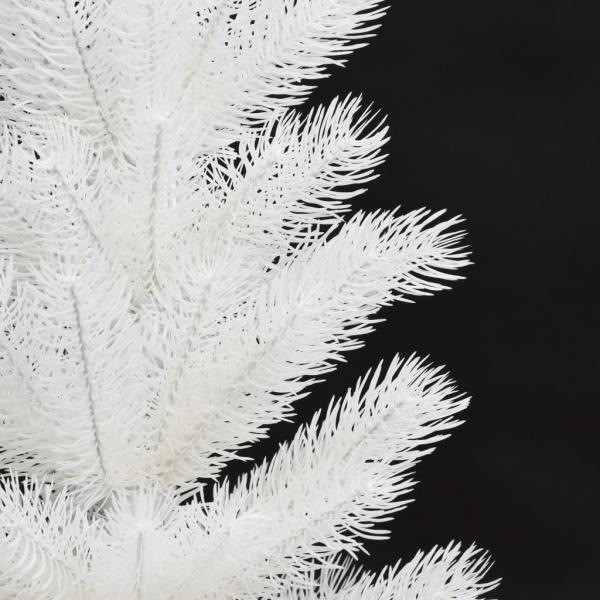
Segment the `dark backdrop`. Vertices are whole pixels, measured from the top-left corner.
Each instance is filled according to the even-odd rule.
[[[600,2],[571,0],[395,0],[378,37],[321,85],[311,101],[327,100],[339,93],[358,92],[388,113],[391,127],[390,157],[366,195],[355,202],[356,208],[442,208],[465,216],[474,263],[451,291],[383,311],[387,321],[366,339],[366,347],[356,352],[300,405],[301,419],[353,383],[357,375],[381,359],[417,351],[446,366],[473,399],[465,424],[418,467],[415,502],[395,518],[391,541],[372,543],[365,564],[376,569],[423,548],[457,539],[489,548],[496,561],[493,574],[504,578],[497,596],[505,600],[595,600],[599,598],[598,533],[596,384],[599,368],[594,329],[597,313],[595,246],[599,226],[600,93]],[[274,427],[272,439],[258,448],[255,456],[269,456],[279,440],[292,436],[293,426]]]

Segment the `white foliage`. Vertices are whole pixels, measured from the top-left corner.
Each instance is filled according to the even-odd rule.
[[[373,322],[369,317],[380,307],[407,296],[423,294],[444,287],[430,278],[455,279],[449,271],[466,263],[465,252],[453,245],[461,236],[460,232],[446,230],[456,221],[431,224],[435,217],[423,210],[400,217],[387,214],[357,215],[334,236],[297,253],[294,259],[276,271],[270,282],[245,303],[247,307],[225,323],[221,330],[197,357],[195,366],[182,376],[167,425],[172,430],[168,447],[161,449],[163,470],[172,483],[181,483],[200,473],[209,478],[229,458],[231,451],[263,435],[266,425],[291,416],[290,403],[306,394],[302,391],[317,377],[331,370],[333,361],[341,360],[344,352],[363,345],[357,337],[371,331]]]
[[[35,113],[40,111],[66,115],[92,137],[102,139],[104,143],[112,143],[114,135],[111,128],[111,111],[115,93],[110,54],[102,39],[105,30],[102,25],[106,2],[71,2],[67,0],[2,0],[1,8],[0,35],[2,50],[0,57],[0,93],[5,97],[0,114],[5,113],[10,118],[28,119]]]
[[[124,279],[108,269],[100,256],[81,260],[71,253],[42,260],[26,281],[18,282],[12,298],[7,291],[1,310],[3,334],[2,346],[7,364],[1,375],[14,382],[14,391],[3,394],[0,414],[4,424],[1,437],[4,464],[22,472],[41,475],[52,473],[57,483],[76,484],[88,493],[104,495],[111,490],[130,484],[138,478],[144,440],[144,408],[139,399],[141,378],[138,338]],[[5,286],[12,285],[7,276]]]
[[[460,544],[451,544],[444,548],[436,547],[426,554],[420,551],[411,561],[404,565],[399,563],[387,569],[381,575],[354,573],[344,581],[340,581],[340,575],[344,570],[331,570],[319,579],[318,592],[295,589],[288,590],[280,597],[293,600],[437,600],[442,598],[452,600],[478,600],[498,585],[497,581],[482,583],[482,579],[488,571],[490,564],[489,558],[472,546],[461,552]]]
[[[111,176],[111,166],[99,158],[95,144],[78,128],[61,118],[45,116],[32,123],[6,123],[2,132],[2,153],[0,157],[0,236],[3,241],[3,254],[10,254],[22,277],[26,277],[41,258],[65,252],[65,245],[89,247],[117,266],[122,264],[116,252],[110,245],[102,223],[112,212],[110,199],[118,193]]]
[[[386,7],[379,0],[0,0],[0,467],[7,471],[0,486],[0,598],[173,600],[276,599],[479,600],[497,584],[482,582],[489,563],[475,548],[440,547],[376,576],[351,570],[366,541],[388,536],[384,523],[407,504],[415,464],[458,423],[454,416],[468,404],[444,373],[414,357],[382,366],[305,425],[270,459],[230,484],[221,471],[278,421],[292,419],[298,401],[376,326],[379,308],[444,289],[469,262],[456,219],[423,210],[348,214],[350,203],[377,175],[388,133],[385,121],[353,95],[304,112],[294,108],[307,97],[312,85],[372,36]]]
[[[49,485],[32,481],[20,482],[16,476],[5,477],[0,488],[0,529],[2,533],[0,540],[0,588],[3,598],[19,598],[24,600],[61,599],[81,599],[90,598],[87,577],[91,546],[96,530],[96,524],[90,521],[85,511],[75,504],[65,491],[53,494]]]
[[[212,574],[209,584],[217,597],[231,589],[240,596],[247,585],[256,586],[256,597],[268,597],[286,583],[300,581],[321,562],[327,566],[338,553],[347,552],[354,556],[363,548],[361,540],[384,538],[387,532],[378,525],[392,518],[389,514],[402,508],[413,483],[409,473],[419,458],[431,450],[421,447],[445,438],[444,432],[458,424],[451,417],[466,406],[467,400],[456,393],[451,382],[436,369],[428,369],[415,357],[404,363],[396,358],[380,381],[381,364],[371,379],[364,379],[340,402],[332,402],[322,423],[318,415],[269,461],[241,479],[232,490],[226,485],[216,488],[212,502],[203,516],[208,533],[206,561]],[[224,523],[229,532],[223,540]]]
[[[92,597],[123,598],[141,598],[151,600],[170,598],[199,597],[194,595],[182,596],[178,590],[196,566],[197,542],[182,527],[177,499],[152,487],[141,493],[129,493],[114,494],[109,505],[104,511],[104,525],[92,541],[92,559],[88,574],[90,587],[93,591]]]

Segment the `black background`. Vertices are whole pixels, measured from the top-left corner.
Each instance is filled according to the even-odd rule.
[[[492,575],[504,578],[496,596],[505,600],[599,599],[597,460],[598,449],[596,316],[597,312],[595,242],[598,235],[600,187],[600,9],[597,2],[522,0],[395,0],[376,39],[322,84],[309,102],[327,101],[337,94],[359,93],[389,114],[392,139],[387,148],[391,156],[367,194],[354,202],[356,208],[442,208],[465,217],[474,263],[452,290],[383,311],[387,321],[322,384],[299,407],[301,420],[354,383],[357,375],[396,352],[429,354],[434,362],[444,364],[473,399],[466,423],[418,467],[415,502],[396,516],[390,541],[371,543],[364,564],[376,569],[424,549],[456,539],[488,548],[496,560]],[[273,437],[254,451],[256,457],[270,456],[279,440],[291,437],[294,427],[285,425],[273,428]]]

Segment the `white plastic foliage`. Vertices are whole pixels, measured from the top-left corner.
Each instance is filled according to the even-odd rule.
[[[299,252],[291,262],[277,269],[268,285],[263,286],[238,314],[228,321],[198,359],[195,368],[189,370],[179,389],[182,394],[173,397],[173,403],[186,402],[190,409],[174,412],[169,422],[179,431],[170,438],[177,441],[169,446],[165,470],[171,478],[189,479],[184,469],[193,474],[205,469],[207,478],[227,459],[233,449],[262,436],[267,425],[292,415],[291,402],[305,395],[303,391],[316,377],[332,370],[334,361],[342,359],[342,353],[362,345],[357,337],[372,330],[373,321],[370,316],[393,299],[428,293],[444,286],[427,278],[436,275],[449,280],[455,277],[438,269],[452,269],[465,263],[465,253],[453,245],[462,234],[447,230],[455,221],[432,224],[433,216],[424,211],[417,211],[401,217],[375,214],[355,217],[336,235]],[[186,384],[190,390],[187,399],[184,395]],[[200,397],[194,390],[204,390]]]
[[[0,538],[0,586],[3,598],[21,598],[25,600],[35,600],[40,598],[65,599],[78,599],[89,598],[88,573],[92,541],[99,531],[98,524],[91,521],[85,511],[75,503],[65,490],[52,494],[50,485],[29,480],[23,485],[16,476],[4,477],[0,493],[0,528],[3,534]]]
[[[305,426],[269,460],[229,485],[227,480],[205,487],[252,443],[268,435],[269,425],[294,416],[294,405],[375,327],[379,308],[443,289],[468,262],[457,220],[423,210],[348,214],[350,203],[377,174],[388,133],[384,120],[353,95],[303,113],[291,108],[306,99],[312,84],[372,36],[385,9],[381,0],[0,0],[0,466],[8,471],[0,487],[0,597],[31,600],[129,598],[139,600],[398,598],[406,600],[476,600],[497,585],[482,582],[488,563],[475,549],[439,548],[376,576],[351,571],[367,540],[388,536],[384,523],[407,503],[414,464],[458,423],[453,416],[468,404],[445,375],[414,357],[379,368]]]
[[[414,600],[442,598],[452,600],[475,600],[498,586],[498,581],[482,582],[490,566],[490,561],[486,554],[472,546],[462,552],[460,544],[452,543],[444,548],[437,547],[426,553],[420,552],[410,561],[404,565],[399,563],[385,570],[379,576],[369,573],[354,572],[343,581],[340,577],[350,565],[346,563],[341,569],[328,571],[319,580],[317,593],[313,590],[290,589],[281,597],[290,600]]]
[[[0,409],[2,418],[12,426],[4,428],[2,439],[4,465],[24,472],[43,476],[52,473],[56,483],[76,485],[92,494],[104,495],[110,491],[138,482],[144,439],[144,415],[137,400],[142,376],[138,354],[139,342],[124,280],[106,268],[99,256],[79,262],[74,253],[42,260],[27,280],[19,284],[11,300],[4,306],[4,345],[8,354],[17,354],[10,375],[19,380],[18,392],[4,397]]]
[[[215,489],[213,502],[204,516],[209,537],[206,543],[214,545],[207,557],[211,575],[210,583],[220,594],[230,589],[241,591],[251,573],[266,587],[261,593],[268,598],[281,587],[307,575],[320,563],[329,564],[338,553],[347,552],[355,557],[362,548],[361,540],[385,538],[388,532],[378,524],[390,520],[390,514],[403,507],[413,483],[409,473],[419,458],[431,450],[421,447],[445,438],[444,432],[459,424],[451,417],[466,406],[467,400],[456,392],[451,382],[437,369],[428,369],[414,357],[403,363],[396,357],[380,381],[381,365],[371,379],[364,379],[340,402],[332,402],[323,421],[317,415],[309,425],[301,429],[290,444],[281,448],[271,461],[257,468],[232,489],[226,484]],[[224,521],[230,531],[224,542],[221,538]]]

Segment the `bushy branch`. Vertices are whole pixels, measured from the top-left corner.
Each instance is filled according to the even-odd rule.
[[[456,392],[452,382],[438,369],[426,367],[417,357],[403,362],[396,357],[383,377],[379,366],[372,377],[363,379],[340,402],[332,402],[323,421],[317,416],[269,461],[245,476],[231,490],[227,484],[217,487],[214,500],[200,516],[209,535],[203,544],[206,552],[202,570],[207,569],[213,574],[207,584],[211,593],[218,594],[230,589],[239,594],[247,587],[257,597],[269,597],[287,582],[305,586],[306,576],[319,564],[327,568],[338,553],[347,552],[354,555],[362,549],[362,540],[385,538],[388,532],[380,526],[407,503],[405,496],[413,486],[410,474],[417,460],[431,451],[430,445],[443,439],[458,423],[452,417],[467,406],[467,399]]]
[[[57,482],[79,486],[81,491],[103,496],[112,490],[138,482],[145,434],[144,416],[145,408],[137,399],[144,382],[141,375],[135,320],[128,309],[130,305],[125,281],[109,269],[100,257],[74,260],[69,255],[42,260],[28,281],[13,282],[6,276],[4,281],[3,302],[0,306],[3,358],[0,376],[9,384],[1,402],[3,464],[23,472],[43,476],[52,472]]]
[[[25,600],[83,600],[91,596],[87,574],[92,542],[98,524],[89,521],[87,513],[74,503],[65,491],[54,493],[49,485],[33,480],[20,481],[16,476],[4,477],[0,489],[0,593],[3,598],[21,598]]]
[[[379,575],[368,573],[352,572],[344,578],[344,574],[352,566],[348,562],[336,570],[327,571],[315,581],[314,589],[291,589],[281,595],[281,599],[292,600],[397,600],[437,600],[441,598],[451,600],[480,600],[489,592],[496,588],[499,581],[483,582],[490,566],[490,558],[473,546],[461,551],[460,544],[452,543],[444,548],[436,547],[427,553],[420,552],[409,562],[404,565],[400,563],[386,569]]]

